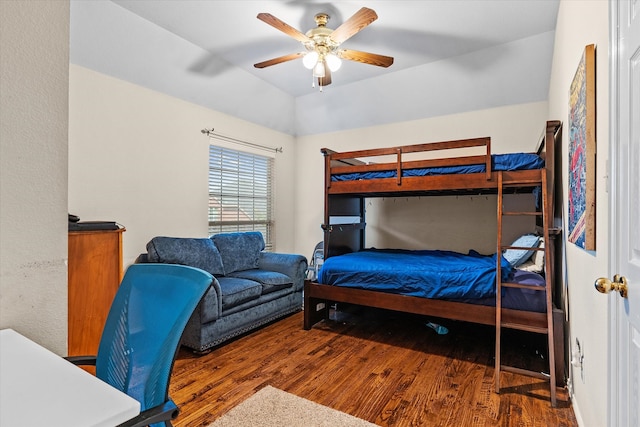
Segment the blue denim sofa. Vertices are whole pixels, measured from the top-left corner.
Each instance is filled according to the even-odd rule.
[[[207,238],[154,237],[147,245],[147,253],[139,256],[137,262],[157,262],[187,265],[203,269],[215,276],[212,285],[192,315],[184,332],[182,344],[198,352],[203,352],[223,342],[281,317],[301,310],[303,285],[307,264],[306,258],[301,255],[266,252],[263,236],[260,232],[221,233]]]

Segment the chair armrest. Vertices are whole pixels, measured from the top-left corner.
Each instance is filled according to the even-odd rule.
[[[302,289],[307,268],[307,260],[304,256],[295,254],[288,254],[268,252],[261,252],[258,262],[258,268],[263,270],[279,272],[288,276],[294,281],[294,287],[297,289]]]
[[[95,356],[69,356],[64,358],[66,360],[74,364],[74,365],[83,366],[95,366],[96,364],[97,357]]]
[[[143,411],[137,416],[117,426],[118,427],[145,427],[153,424],[165,422],[175,419],[179,415],[179,410],[173,401],[169,400],[162,405],[156,406]],[[171,423],[167,424],[171,426]]]

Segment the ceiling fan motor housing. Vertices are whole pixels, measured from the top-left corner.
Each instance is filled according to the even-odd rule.
[[[306,49],[310,51],[316,50],[321,58],[334,51],[339,46],[330,37],[334,30],[326,27],[327,22],[331,18],[325,13],[317,13],[314,18],[318,26],[308,31],[305,35],[313,41],[311,42],[304,43]]]

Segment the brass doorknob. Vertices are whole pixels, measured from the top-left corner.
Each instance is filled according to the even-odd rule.
[[[594,282],[595,287],[598,292],[606,294],[612,291],[618,291],[623,298],[627,298],[627,279],[623,276],[616,274],[611,282],[608,278],[599,278]]]

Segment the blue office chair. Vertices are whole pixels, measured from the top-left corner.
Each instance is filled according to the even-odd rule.
[[[181,336],[192,313],[212,282],[212,275],[199,269],[180,265],[159,264],[134,264],[128,268],[111,306],[101,338],[97,356],[73,356],[66,359],[77,365],[95,365],[97,377],[139,401],[141,405],[141,414],[119,427],[155,426],[172,426],[170,420],[177,418],[179,410],[168,395],[169,382],[175,358],[178,352]]]

